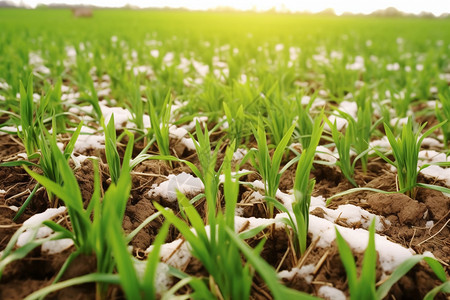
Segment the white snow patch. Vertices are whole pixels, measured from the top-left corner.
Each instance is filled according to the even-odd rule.
[[[232,160],[234,162],[239,162],[247,155],[248,151],[245,149],[239,148],[233,153]]]
[[[336,163],[337,159],[336,158],[336,154],[335,154],[330,150],[327,148],[323,146],[318,146],[316,149],[316,153],[315,155],[319,157],[321,159],[332,163]]]
[[[315,268],[315,264],[307,264],[309,265],[305,265],[300,268],[295,267],[290,271],[284,270],[278,273],[278,277],[281,279],[291,280],[296,276],[306,279],[304,280],[309,284],[312,282],[313,278],[313,274],[312,274]]]
[[[383,224],[380,220],[380,217],[368,212],[365,210],[357,206],[349,204],[344,204],[346,205],[341,205],[335,210],[324,207],[320,208],[325,212],[324,218],[328,220],[334,222],[338,219],[344,222],[351,227],[358,226],[360,222],[363,228],[368,228],[374,217],[376,224],[375,226],[377,231],[381,231],[385,229]],[[387,219],[385,222],[389,224],[390,223]],[[311,209],[316,208],[311,206]]]
[[[344,293],[340,290],[336,288],[329,286],[323,285],[325,286],[321,286],[318,291],[318,296],[324,299],[331,300],[345,300],[347,299]]]
[[[320,238],[317,244],[318,247],[325,248],[330,246],[335,239],[335,226],[352,249],[357,252],[363,252],[367,246],[369,233],[364,229],[356,229],[346,228],[335,224],[325,219],[310,215],[309,232],[313,235],[313,239]],[[375,245],[376,249],[379,254],[379,260],[381,268],[386,272],[391,272],[402,262],[413,255],[414,251],[411,249],[407,249],[400,245],[389,241],[386,237],[375,234]]]
[[[83,126],[82,127],[80,133],[74,147],[74,151],[78,152],[82,152],[86,150],[91,148],[96,149],[102,149],[106,146],[104,146],[105,140],[105,136],[103,135],[98,135],[94,134],[95,130],[89,127]]]
[[[55,254],[60,253],[69,248],[74,244],[72,239],[66,238],[67,239],[63,239],[48,241],[42,244],[41,249],[42,252],[49,254]]]
[[[177,175],[170,174],[167,181],[162,182],[159,186],[154,187],[147,193],[151,197],[157,197],[159,196],[168,200],[172,202],[176,201],[177,197],[176,192],[177,190],[184,194],[198,194],[204,190],[204,186],[201,180],[189,174],[183,172]]]
[[[16,245],[20,248],[30,241],[33,237],[33,230],[31,230],[31,227],[37,227],[45,221],[50,219],[57,215],[62,213],[66,211],[66,207],[62,206],[58,208],[50,208],[43,212],[38,214],[34,215],[25,221],[22,226],[27,228],[18,238]],[[50,235],[54,231],[47,226],[43,226],[38,229],[36,236],[36,238],[44,238]]]

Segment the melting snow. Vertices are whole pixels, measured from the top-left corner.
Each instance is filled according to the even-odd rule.
[[[176,191],[178,190],[184,194],[198,194],[204,190],[204,186],[201,180],[189,174],[183,172],[177,175],[170,174],[167,181],[163,182],[158,186],[152,188],[147,194],[151,197],[157,197],[159,196],[169,201],[173,202],[177,200]]]

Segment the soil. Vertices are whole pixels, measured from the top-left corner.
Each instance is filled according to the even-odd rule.
[[[430,251],[443,265],[448,275],[450,260],[450,198],[439,192],[420,188],[415,199],[402,194],[385,194],[363,191],[333,199],[329,207],[334,208],[343,204],[353,204],[385,218],[391,223],[382,233],[390,240],[420,253]],[[285,230],[276,230],[270,234],[266,234],[267,240],[261,255],[267,262],[280,271],[309,264],[317,265],[310,283],[298,276],[284,282],[287,286],[316,295],[321,285],[328,285],[338,288],[348,295],[348,284],[336,245],[326,248],[314,247],[314,243],[303,262],[294,256]],[[37,248],[26,257],[7,265],[0,282],[0,299],[22,299],[30,293],[50,284],[73,249],[73,247],[59,254],[47,256]],[[50,205],[44,189],[38,191],[23,215],[16,221],[12,221],[15,213],[9,206],[21,206],[36,183],[21,167],[0,167],[0,190],[5,190],[0,195],[0,251],[4,249],[11,237],[24,221],[34,214],[45,211]],[[137,227],[147,218],[156,212],[153,200],[178,212],[178,205],[162,199],[151,199],[148,195],[149,188],[166,180],[169,174],[192,173],[187,166],[175,162],[171,167],[164,161],[146,160],[133,170],[131,195],[126,207],[123,228],[127,234]],[[438,284],[437,278],[426,264],[418,264],[391,289],[388,299],[422,299],[427,292]],[[329,197],[353,187],[336,167],[314,164],[311,176],[317,181],[312,196]],[[387,191],[396,191],[395,175],[387,164],[379,159],[370,159],[367,172],[363,173],[360,167],[356,168],[355,179],[359,186],[375,188]],[[163,218],[157,218],[140,231],[131,242],[135,256],[142,259],[145,251],[153,242],[163,222]],[[267,214],[264,204],[249,196],[255,191],[247,186],[241,186],[238,207],[243,208],[243,216],[265,218]],[[88,204],[93,192],[93,163],[86,159],[75,172],[85,205]],[[95,299],[95,284],[88,284],[80,286],[74,286],[49,295],[46,299]],[[63,279],[69,279],[95,271],[96,262],[93,256],[78,257],[65,273]],[[0,135],[0,162],[12,160],[24,149],[16,140],[6,135]],[[259,276],[255,276],[251,294],[253,299],[271,299],[269,290]],[[293,188],[296,165],[294,164],[281,177],[280,190],[287,192]],[[191,275],[208,276],[200,262],[192,258],[184,271]],[[190,161],[198,166],[198,159],[195,153],[179,147],[175,150],[179,157]],[[110,184],[107,165],[100,162],[102,189],[106,190]],[[108,291],[108,299],[122,299],[123,295],[119,287],[111,286]],[[255,173],[241,177],[241,180],[250,182],[261,178]],[[197,201],[196,206],[201,215],[205,215],[205,201]],[[167,242],[177,239],[179,233],[172,227]],[[363,253],[354,253],[359,268],[363,257]],[[253,246],[258,242],[259,236],[246,242]],[[91,150],[87,153],[105,157],[100,152]],[[427,178],[419,177],[419,182],[432,183]],[[377,268],[377,281],[381,279],[381,269]],[[242,168],[254,170],[247,162]],[[224,157],[220,152],[218,166]],[[441,293],[436,299],[446,299]],[[319,217],[321,212],[312,212]]]

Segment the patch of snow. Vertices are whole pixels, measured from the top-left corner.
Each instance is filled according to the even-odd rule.
[[[9,208],[15,212],[18,212],[19,208],[19,207],[12,205],[7,207],[9,207]]]
[[[330,286],[324,285],[320,287],[318,291],[318,296],[324,299],[331,300],[345,300],[347,299],[345,294],[340,290]]]
[[[188,132],[185,128],[181,127],[177,127],[176,125],[173,125],[169,127],[169,133],[172,138],[181,139],[187,134],[188,134]]]
[[[450,168],[443,168],[439,166],[433,165],[432,165],[423,169],[420,173],[421,173],[427,177],[429,177],[444,181],[447,186],[450,186]]]
[[[43,212],[38,214],[34,215],[25,221],[22,226],[26,228],[24,232],[19,236],[16,244],[18,247],[22,247],[32,239],[34,230],[32,230],[32,227],[37,227],[45,221],[50,219],[57,215],[62,213],[66,211],[66,207],[62,206],[58,208],[50,208]],[[48,236],[54,231],[46,226],[42,226],[37,230],[36,238],[43,238]]]
[[[324,207],[320,208],[325,212],[325,219],[334,222],[338,219],[343,221],[351,227],[358,226],[360,222],[362,226],[367,229],[374,218],[376,223],[376,231],[381,231],[385,229],[383,224],[380,220],[380,217],[368,212],[365,210],[357,206],[349,204],[344,204],[346,205],[341,205],[335,210]],[[385,222],[389,222],[387,219]]]
[[[239,162],[247,155],[248,151],[245,149],[239,148],[233,153],[232,160],[234,162]]]
[[[94,134],[95,130],[89,127],[83,126],[82,127],[80,133],[74,147],[74,151],[79,152],[83,152],[87,150],[88,149],[102,149],[106,146],[104,146],[105,140],[105,136],[103,135],[98,135]]]
[[[278,277],[281,279],[291,280],[296,276],[306,279],[304,280],[309,284],[312,282],[313,278],[313,274],[312,274],[315,269],[315,265],[313,264],[307,264],[309,265],[305,265],[300,268],[295,267],[290,271],[284,270],[278,273]]]
[[[330,150],[327,148],[323,146],[317,146],[315,155],[321,159],[325,161],[327,161],[331,163],[336,163],[337,159],[336,158],[336,154],[335,154]]]
[[[334,124],[336,123],[336,127],[338,131],[342,130],[348,123],[349,122],[345,119],[344,118],[333,115],[330,115],[328,118],[331,123]],[[324,126],[324,130],[331,131],[331,129],[327,122]]]
[[[364,229],[356,229],[346,228],[335,224],[325,219],[310,215],[309,231],[312,235],[313,239],[320,238],[317,244],[318,247],[325,248],[329,247],[335,239],[335,227],[337,227],[342,236],[353,250],[357,252],[363,252],[367,246],[369,233]],[[408,249],[398,244],[389,241],[386,237],[375,234],[375,245],[376,249],[379,254],[379,260],[381,268],[386,272],[391,272],[402,262],[412,256],[415,252],[411,249]]]
[[[69,248],[74,244],[72,239],[66,238],[67,239],[63,239],[48,241],[44,242],[41,247],[41,251],[44,253],[51,254],[49,255],[60,253]]]
[[[400,118],[395,117],[390,120],[390,125],[393,126],[402,126],[406,125],[408,121],[408,117]]]
[[[170,174],[167,181],[162,182],[159,186],[153,188],[147,193],[151,197],[157,197],[159,196],[171,202],[176,202],[177,198],[176,192],[177,190],[184,194],[198,194],[204,190],[204,186],[201,180],[189,174],[183,172],[177,175]]]

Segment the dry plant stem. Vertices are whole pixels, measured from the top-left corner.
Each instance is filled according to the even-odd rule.
[[[297,268],[301,268],[304,264],[306,261],[306,259],[308,256],[312,251],[315,247],[320,238],[318,238],[312,241],[304,255],[303,255],[301,259],[296,266]]]
[[[269,294],[262,288],[257,285],[256,285],[253,281],[252,286],[256,291],[264,296],[264,299],[272,299],[272,296]]]
[[[290,251],[290,248],[288,248],[285,252],[281,260],[276,269],[277,274],[278,273],[287,256]]]
[[[168,177],[164,175],[160,174],[148,173],[137,172],[133,171],[132,173],[131,171],[131,175],[137,175],[149,177],[158,177],[168,179]]]
[[[450,218],[437,232],[428,238],[424,240],[417,244],[417,246],[419,246],[424,243],[438,235],[447,225],[449,222],[450,224]]]
[[[319,271],[329,254],[330,250],[328,248],[317,264],[313,272],[314,275]]]

